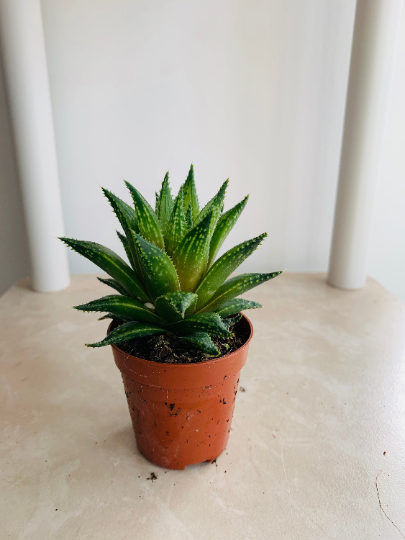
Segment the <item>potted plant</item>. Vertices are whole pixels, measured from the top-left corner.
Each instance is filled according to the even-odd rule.
[[[229,277],[244,260],[255,251],[265,237],[266,233],[235,246],[216,260],[217,253],[245,207],[248,197],[223,214],[224,199],[228,181],[224,182],[216,195],[200,210],[194,179],[194,171],[192,167],[176,198],[172,197],[167,173],[153,209],[133,185],[126,182],[135,206],[130,206],[108,190],[103,191],[122,227],[123,233],[117,232],[128,258],[128,263],[108,248],[96,243],[66,238],[60,238],[64,243],[93,262],[111,277],[97,279],[117,292],[74,308],[82,311],[107,313],[100,319],[112,318],[105,338],[99,342],[86,345],[93,348],[111,344],[115,361],[122,374],[127,400],[139,450],[151,462],[166,468],[184,469],[186,465],[216,459],[226,447],[229,435],[240,371],[246,361],[249,343],[253,333],[252,324],[240,311],[262,307],[259,303],[237,297],[250,289],[275,277],[282,272],[250,273]]]

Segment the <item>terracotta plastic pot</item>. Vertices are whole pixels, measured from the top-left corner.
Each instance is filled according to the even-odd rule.
[[[241,369],[246,362],[249,344],[253,334],[253,328],[248,318],[244,316],[238,324],[243,326],[250,333],[246,343],[237,350],[216,360],[189,364],[175,364],[159,363],[131,356],[120,349],[117,345],[112,346],[115,362],[121,372],[137,444],[140,451],[149,461],[157,465],[171,469],[184,469],[187,465],[214,460],[223,452],[226,447],[229,436]]]

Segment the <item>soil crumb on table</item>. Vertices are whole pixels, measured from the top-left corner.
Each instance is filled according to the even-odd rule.
[[[218,358],[235,351],[243,345],[247,340],[249,336],[249,325],[242,319],[229,329],[235,334],[229,339],[213,336],[210,338],[221,353],[218,357],[212,357],[201,351],[193,348],[183,342],[175,334],[164,334],[156,336],[150,336],[129,340],[116,345],[125,352],[136,357],[162,363],[196,363]]]

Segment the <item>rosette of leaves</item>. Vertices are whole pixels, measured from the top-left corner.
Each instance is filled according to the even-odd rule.
[[[152,335],[174,333],[191,348],[196,348],[211,356],[220,354],[210,337],[217,336],[226,339],[232,336],[231,327],[243,310],[262,307],[259,303],[238,297],[247,291],[281,274],[281,272],[263,273],[247,273],[230,277],[243,261],[254,252],[267,235],[266,233],[233,247],[216,260],[217,253],[245,207],[248,196],[224,213],[224,200],[228,181],[224,182],[217,194],[200,210],[194,178],[193,164],[176,198],[172,197],[168,173],[164,179],[153,209],[135,187],[126,181],[134,205],[129,205],[108,190],[102,188],[122,228],[122,232],[116,231],[126,253],[128,262],[111,250],[97,243],[66,238],[60,238],[64,243],[94,263],[111,277],[98,279],[116,292],[74,308],[82,311],[106,313],[101,319],[112,318],[119,324],[102,341],[86,345],[90,347],[98,347]]]

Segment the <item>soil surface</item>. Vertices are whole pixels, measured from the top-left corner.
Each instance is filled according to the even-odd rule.
[[[210,336],[213,342],[220,352],[220,356],[214,357],[210,356],[199,350],[191,348],[190,345],[186,344],[173,334],[164,334],[156,336],[149,336],[119,343],[116,345],[123,351],[139,358],[162,363],[192,363],[203,362],[212,359],[217,359],[238,349],[246,342],[249,337],[249,325],[242,319],[229,329],[234,333],[234,337],[226,339],[214,336]]]

